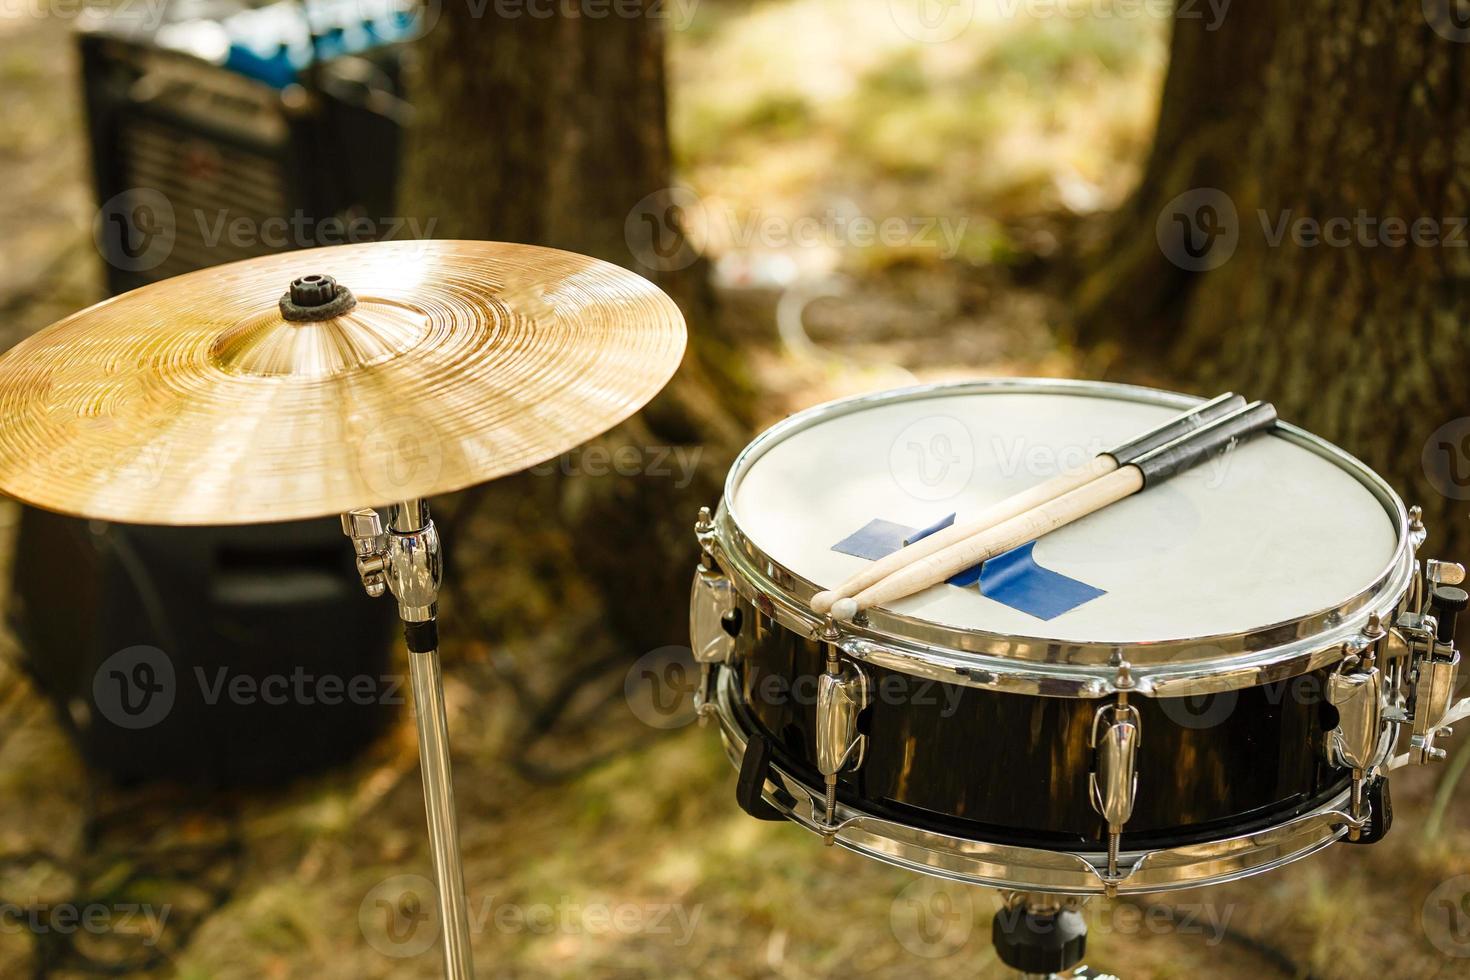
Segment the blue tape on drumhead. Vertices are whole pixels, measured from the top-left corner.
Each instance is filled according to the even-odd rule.
[[[1032,541],[963,571],[947,580],[947,584],[964,588],[978,584],[982,595],[1042,620],[1050,620],[1105,593],[1105,591],[1039,565],[1034,559],[1033,552],[1036,542]],[[870,560],[876,560],[953,524],[956,514],[951,514],[926,528],[918,529],[877,518],[833,546],[831,550]]]
[[[907,538],[915,529],[904,525],[875,518],[862,528],[835,544],[831,550],[869,560],[875,561],[903,547]]]
[[[1106,593],[1100,589],[1043,567],[1034,561],[1033,550],[1037,542],[1033,541],[994,557],[984,563],[979,575],[979,585],[981,594],[1043,620],[1050,620]]]
[[[956,516],[955,512],[950,514],[938,521],[924,528],[907,535],[903,541],[904,546],[910,544],[950,526],[954,523]]]

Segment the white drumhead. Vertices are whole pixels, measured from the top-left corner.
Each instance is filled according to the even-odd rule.
[[[891,611],[951,627],[1068,642],[1135,643],[1248,632],[1330,608],[1368,588],[1393,559],[1399,545],[1396,520],[1344,461],[1321,455],[1279,434],[1256,439],[1212,461],[1040,539],[1033,556],[1040,565],[1106,591],[1051,620],[1042,620],[981,595],[978,588],[936,587],[892,605]],[[821,588],[834,587],[866,562],[831,547],[875,518],[923,528],[955,511],[961,523],[985,506],[1085,461],[1171,417],[1181,409],[1098,395],[1000,391],[880,400],[781,435],[736,472],[730,509],[737,524],[765,555]]]

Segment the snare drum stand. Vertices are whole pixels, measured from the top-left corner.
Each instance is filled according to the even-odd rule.
[[[442,572],[442,553],[438,535],[424,500],[412,499],[390,505],[386,532],[379,514],[374,508],[359,508],[342,515],[343,532],[353,541],[359,574],[369,595],[380,596],[389,590],[398,602],[410,661],[428,827],[439,904],[445,975],[448,980],[474,980],[467,903],[457,831],[446,716],[438,651],[436,604]]]
[[[1085,953],[1087,926],[1081,910],[1087,899],[1083,897],[1049,895],[1040,893],[1003,891],[1005,907],[995,914],[992,925],[992,940],[1000,960],[1026,978],[1050,978],[1072,975],[1067,972],[1078,966]]]

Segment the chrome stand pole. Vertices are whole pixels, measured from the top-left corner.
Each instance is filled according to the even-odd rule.
[[[427,821],[439,906],[445,977],[449,980],[474,980],[467,900],[459,845],[446,715],[438,650],[436,603],[442,572],[442,553],[438,535],[424,500],[412,499],[390,505],[386,531],[376,510],[364,507],[342,515],[343,531],[353,540],[359,573],[369,595],[380,596],[389,590],[398,602],[409,654]]]
[[[409,652],[428,828],[439,901],[443,943],[445,976],[451,980],[471,980],[473,973],[467,902],[460,854],[445,708],[438,651]]]

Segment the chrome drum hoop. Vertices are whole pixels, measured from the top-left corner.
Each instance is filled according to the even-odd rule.
[[[1130,663],[1136,692],[1151,696],[1174,697],[1209,694],[1272,683],[1316,670],[1342,659],[1343,644],[1359,634],[1372,614],[1392,623],[1412,585],[1415,560],[1406,507],[1389,485],[1361,462],[1321,438],[1281,422],[1277,434],[1349,471],[1376,497],[1396,527],[1398,545],[1389,563],[1365,589],[1327,608],[1246,632],[1137,643],[1068,642],[950,627],[880,609],[869,610],[863,622],[843,624],[840,645],[849,656],[905,673],[947,683],[1020,693],[1096,698],[1114,693],[1118,657]],[[741,477],[766,450],[789,435],[828,420],[888,402],[979,393],[1038,393],[1104,397],[1177,408],[1189,407],[1200,399],[1155,389],[1118,384],[1037,379],[1007,379],[918,386],[826,403],[791,417],[757,437],[733,462],[712,525],[698,534],[703,549],[714,555],[735,588],[761,612],[802,636],[815,636],[824,621],[809,609],[809,598],[822,588],[774,561],[745,535],[731,506]]]
[[[1266,872],[1314,854],[1346,835],[1349,829],[1364,825],[1348,813],[1349,793],[1345,791],[1324,806],[1270,828],[1243,835],[1166,850],[1121,852],[1118,878],[1108,880],[1106,852],[1049,851],[959,838],[879,818],[838,802],[835,842],[857,853],[905,869],[960,882],[1000,888],[1070,895],[1103,895],[1113,888],[1120,894],[1152,893],[1220,884]],[[770,780],[763,789],[763,798],[791,821],[822,835],[822,793],[771,765]],[[736,695],[733,672],[719,668],[715,705],[727,758],[739,769],[749,735],[738,719],[732,702]]]

